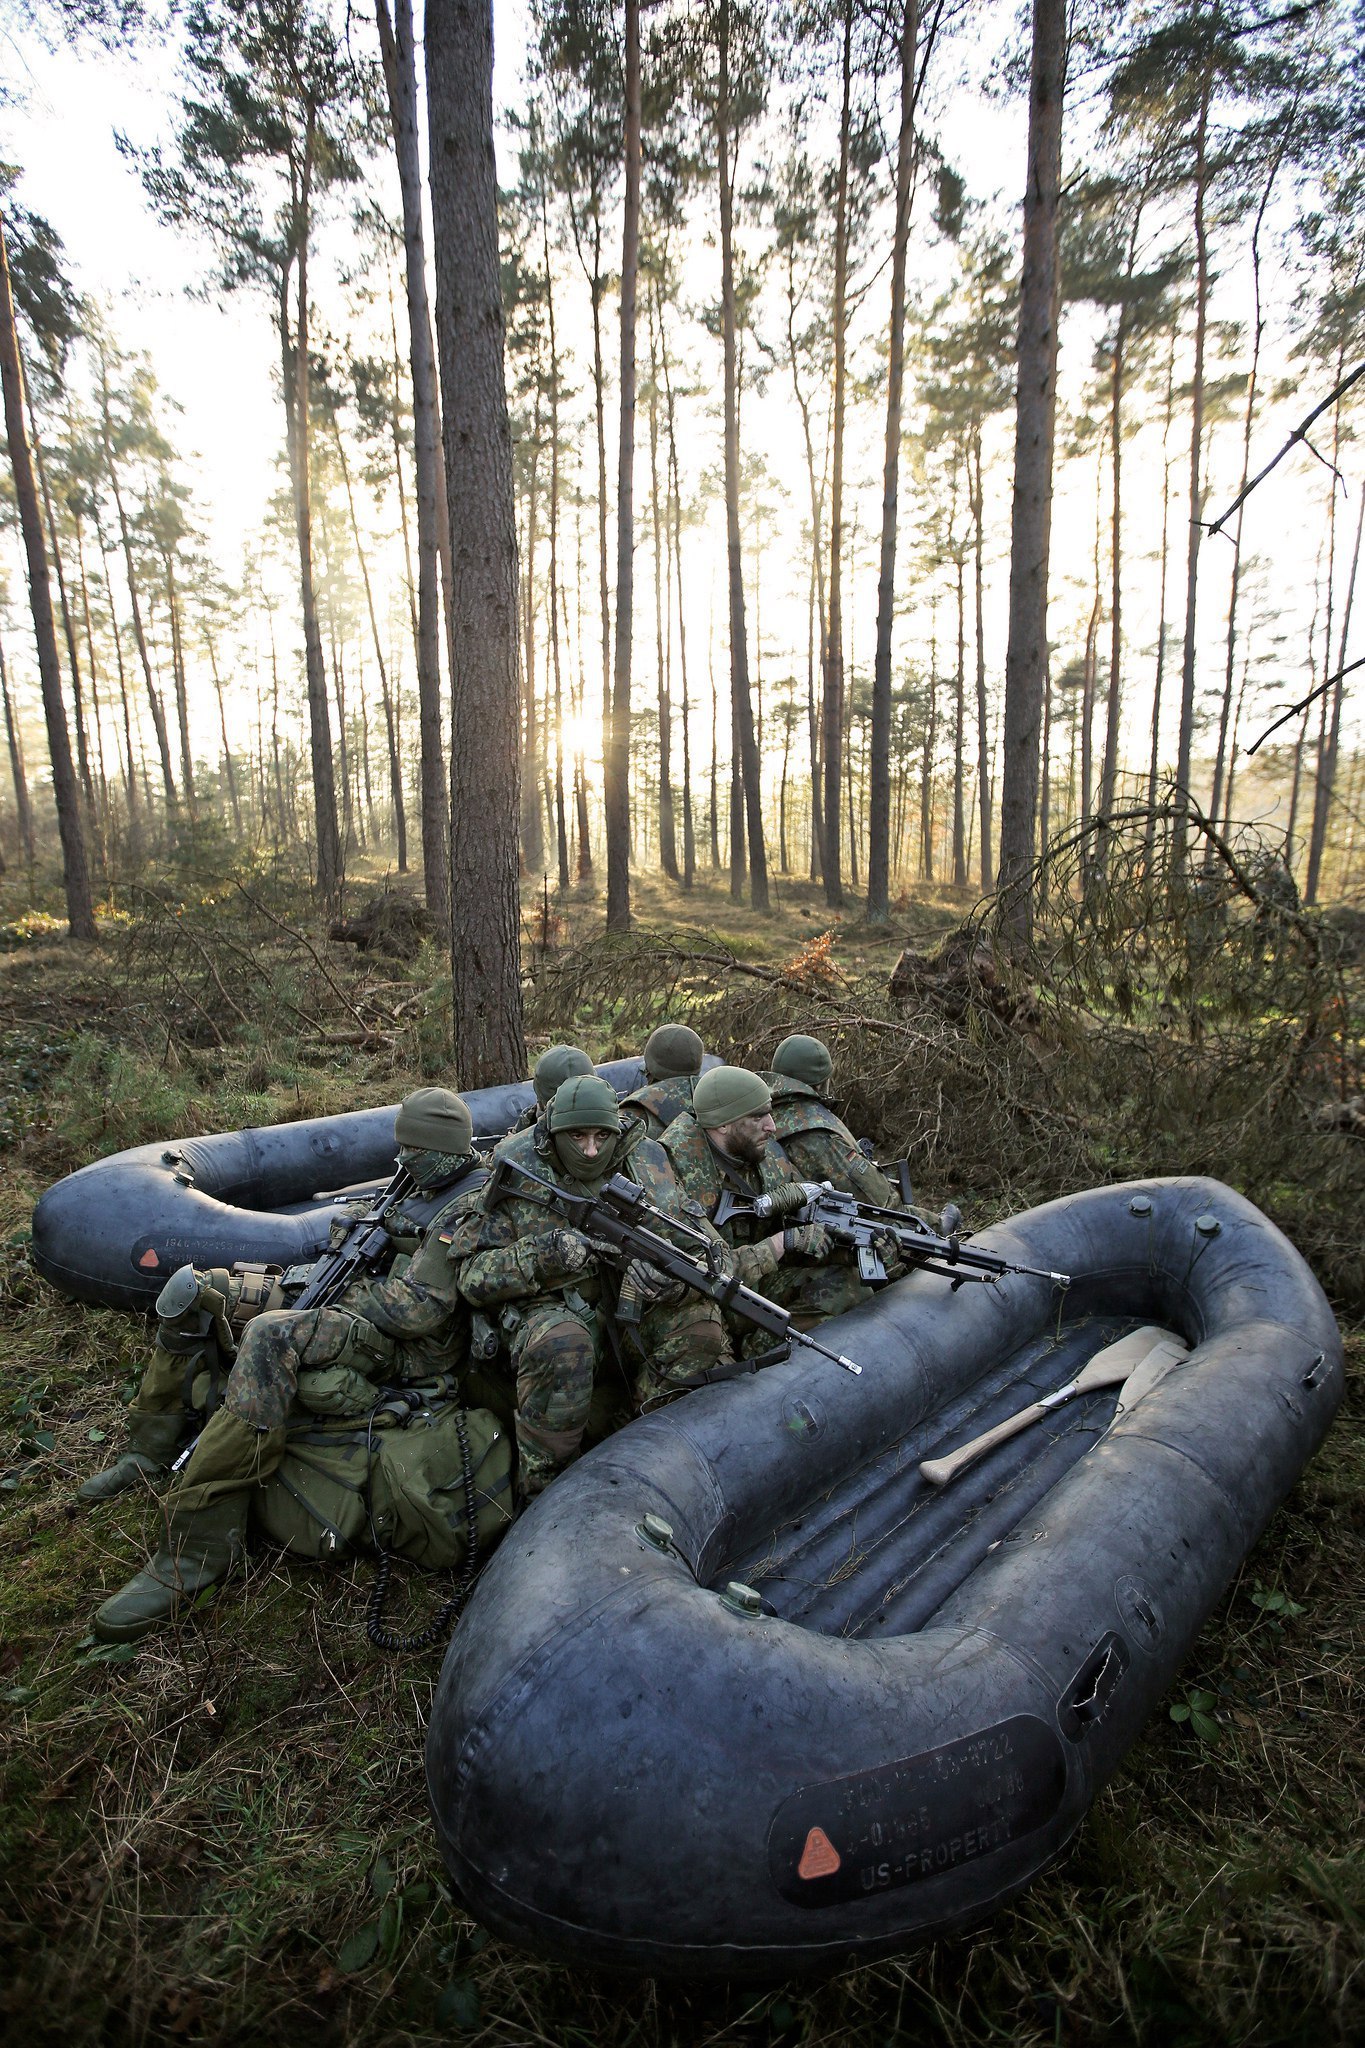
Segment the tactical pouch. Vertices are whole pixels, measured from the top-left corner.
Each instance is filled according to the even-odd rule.
[[[411,1391],[421,1405],[411,1409],[399,1400],[361,1421],[302,1418],[288,1426],[286,1452],[273,1478],[253,1496],[253,1519],[266,1536],[307,1558],[340,1557],[375,1546],[431,1569],[457,1568],[467,1553],[465,1454],[474,1477],[478,1555],[486,1557],[512,1520],[512,1449],[507,1431],[488,1410],[462,1410],[452,1398]]]
[[[284,1297],[279,1285],[283,1275],[282,1267],[269,1263],[237,1261],[231,1270],[237,1283],[229,1295],[229,1321],[234,1329],[238,1329],[257,1314],[282,1306]]]

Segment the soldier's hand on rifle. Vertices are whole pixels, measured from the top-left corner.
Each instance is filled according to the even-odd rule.
[[[830,1233],[821,1223],[788,1226],[782,1234],[784,1251],[787,1256],[794,1255],[814,1263],[821,1263],[829,1257],[834,1247],[834,1241]]]
[[[587,1274],[595,1265],[595,1254],[591,1243],[583,1233],[568,1227],[557,1227],[535,1235],[527,1244],[538,1284],[545,1286],[554,1286],[564,1281]]]
[[[655,1306],[672,1306],[682,1301],[689,1291],[685,1282],[671,1278],[643,1258],[631,1259],[623,1274],[622,1293],[632,1293],[644,1309]]]

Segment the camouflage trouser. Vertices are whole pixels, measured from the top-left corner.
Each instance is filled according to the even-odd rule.
[[[520,1491],[525,1498],[539,1492],[556,1473],[578,1456],[595,1414],[594,1389],[602,1390],[610,1355],[608,1338],[600,1313],[582,1302],[549,1295],[516,1310],[509,1340],[516,1377],[516,1428]],[[643,1356],[633,1384],[634,1407],[672,1388],[682,1391],[690,1375],[732,1354],[720,1311],[710,1302],[691,1295],[681,1305],[648,1309],[639,1325],[639,1348]]]
[[[363,1413],[375,1397],[372,1382],[384,1376],[399,1348],[362,1319],[338,1309],[324,1308],[298,1312],[273,1312],[254,1319],[244,1333],[221,1405],[204,1430],[167,1503],[173,1511],[191,1512],[230,1491],[264,1483],[277,1469],[285,1447],[285,1423],[296,1398],[318,1413]]]

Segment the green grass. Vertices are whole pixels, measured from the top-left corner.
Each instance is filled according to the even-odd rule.
[[[35,1193],[93,1153],[168,1133],[391,1100],[419,1074],[442,1070],[439,957],[425,953],[410,970],[327,954],[343,991],[366,1018],[431,992],[366,1043],[337,1049],[260,1002],[224,1045],[195,1045],[192,1021],[169,1033],[116,947],[90,961],[34,941],[0,959],[0,1110],[8,1143],[0,1177],[0,1995],[0,2022],[24,2044],[283,2043],[660,2044],[1021,2044],[1021,2048],[1136,2041],[1160,2048],[1348,2042],[1365,2037],[1362,1679],[1365,1674],[1365,1332],[1350,1334],[1347,1408],[1201,1635],[1186,1670],[1056,1866],[982,1929],[876,1966],[763,1992],[671,1989],[545,1965],[484,1934],[449,1895],[426,1811],[420,1746],[440,1653],[396,1661],[372,1650],[362,1627],[370,1566],[310,1567],[261,1549],[219,1601],[125,1658],[91,1654],[88,1617],[155,1535],[160,1506],[150,1493],[86,1512],[71,1497],[116,1445],[147,1337],[137,1318],[75,1307],[36,1279],[23,1237]],[[716,888],[685,911],[691,936],[780,969],[826,926],[813,895],[761,929]],[[910,908],[887,939],[840,925],[834,960],[850,977],[883,975],[902,944],[952,922],[951,905]],[[778,1024],[769,983],[713,998],[736,1031],[741,996],[767,1033]],[[275,967],[304,1008],[323,1001],[318,975],[294,953]],[[1022,1196],[1067,1160],[1020,1153],[1010,1167]],[[678,897],[652,881],[636,892],[662,925],[682,929]],[[1088,1134],[1129,1171],[1133,1140],[1117,1126]],[[598,1053],[617,1028],[599,1006],[582,1018]],[[1280,1199],[1308,1209],[1315,1187],[1288,1174]],[[561,942],[585,935],[594,909],[582,902]],[[426,1617],[433,1589],[417,1581],[412,1614]],[[1003,1167],[981,1199],[1010,1198]],[[1339,1206],[1337,1232],[1365,1219]],[[952,1190],[948,1150],[933,1171]]]

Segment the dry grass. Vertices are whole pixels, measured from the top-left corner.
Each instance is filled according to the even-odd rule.
[[[635,1985],[543,1965],[485,1937],[448,1896],[425,1809],[420,1739],[440,1656],[387,1660],[363,1636],[368,1568],[301,1567],[266,1551],[218,1603],[125,1658],[91,1654],[84,1627],[103,1590],[120,1582],[160,1512],[150,1494],[89,1513],[72,1507],[74,1485],[105,1458],[146,1342],[140,1323],[68,1304],[33,1276],[22,1237],[34,1194],[94,1151],[169,1131],[381,1101],[438,1064],[442,962],[426,954],[406,969],[319,946],[324,974],[293,939],[264,954],[247,1018],[218,1045],[196,1044],[195,1006],[147,985],[145,930],[90,962],[50,945],[0,960],[0,1113],[8,1142],[0,1189],[0,1470],[0,1608],[0,2014],[23,2043],[356,2043],[755,2044],[1176,2044],[1351,2042],[1365,2034],[1361,1677],[1365,1667],[1365,1338],[1351,1339],[1348,1410],[1203,1633],[1181,1685],[1216,1694],[1217,1742],[1159,1716],[1104,1791],[1067,1858],[986,1928],[897,1961],[759,1995]],[[934,1192],[971,1191],[980,1212],[1102,1174],[1166,1167],[1182,1140],[1171,1098],[1135,1117],[1136,1086],[1104,1112],[1115,1071],[1103,1046],[1091,1069],[1054,1017],[1012,1028],[983,989],[961,1014],[898,1011],[883,991],[895,951],[954,922],[943,903],[917,909],[886,939],[845,923],[822,950],[827,917],[790,910],[761,931],[711,892],[698,905],[667,898],[672,937],[577,951],[591,906],[573,906],[531,994],[537,1028],[581,1032],[597,1054],[630,1048],[662,1013],[687,1011],[722,1049],[758,1056],[797,1023],[829,1035],[851,1075],[855,1121],[909,1150]],[[1263,1120],[1260,1200],[1318,1221],[1322,1270],[1350,1280],[1344,1240],[1361,1235],[1357,1140],[1311,1131],[1308,1100],[1286,1097],[1282,1120]],[[1206,1113],[1224,1133],[1247,1117],[1232,1096]],[[316,1033],[270,1000],[282,988],[324,1026]],[[1257,1588],[1283,1590],[1300,1611],[1276,1613],[1254,1603]],[[350,1011],[367,1035],[345,1047],[326,1041]]]

